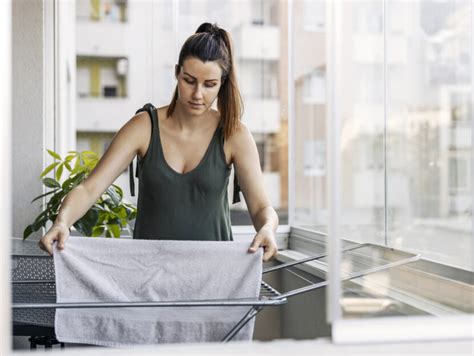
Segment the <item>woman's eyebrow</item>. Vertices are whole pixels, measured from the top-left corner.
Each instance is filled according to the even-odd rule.
[[[182,72],[185,74],[189,76],[194,79],[198,79],[197,78],[193,76],[186,72]],[[209,79],[205,80],[206,82],[211,81],[218,81],[218,79]]]

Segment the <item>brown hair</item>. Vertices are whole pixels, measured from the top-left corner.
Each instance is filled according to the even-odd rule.
[[[217,107],[220,114],[221,125],[223,126],[224,138],[227,139],[239,128],[241,117],[243,113],[243,105],[241,96],[238,88],[233,59],[230,36],[228,32],[214,24],[204,23],[198,27],[195,34],[191,35],[185,42],[182,47],[179,55],[178,68],[180,68],[188,57],[195,57],[204,62],[209,61],[218,61],[222,69],[221,86],[217,98]],[[167,111],[167,118],[172,115],[176,106],[176,102],[178,98],[178,87],[176,86],[173,97]]]

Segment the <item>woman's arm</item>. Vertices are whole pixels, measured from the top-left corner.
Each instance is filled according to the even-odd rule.
[[[57,217],[52,227],[42,238],[39,243],[41,248],[52,255],[52,245],[54,241],[58,241],[58,248],[63,249],[66,241],[69,236],[69,228],[86,213],[105,191],[125,169],[139,150],[140,146],[144,141],[143,133],[147,132],[151,132],[151,124],[150,120],[144,117],[148,113],[140,113],[127,122],[117,133],[114,137],[109,147],[92,172],[84,181],[67,194],[62,203]]]
[[[275,238],[275,234],[279,223],[277,215],[271,204],[266,192],[257,149],[255,142],[248,128],[242,123],[239,130],[229,140],[231,149],[232,161],[234,164],[238,180],[248,208],[252,221],[257,233],[249,249],[252,252],[256,251],[259,247],[263,247],[265,252],[263,258],[266,262],[278,253]]]

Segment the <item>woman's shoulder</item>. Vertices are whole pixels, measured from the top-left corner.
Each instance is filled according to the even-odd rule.
[[[156,110],[157,114],[160,119],[163,119],[168,117],[168,109],[169,105],[163,105],[165,106],[157,107]]]
[[[147,111],[141,111],[133,116],[125,125],[126,126],[131,126],[135,128],[140,129],[150,130],[152,125],[151,124],[151,120],[150,116]],[[155,109],[158,119],[162,120],[160,119],[166,118],[167,106],[166,106],[156,108]]]
[[[134,140],[138,143],[140,147],[147,144],[149,136],[152,131],[152,122],[149,115],[147,111],[141,111],[130,118],[122,127],[120,131],[126,135],[129,139]]]
[[[229,140],[238,141],[244,140],[252,136],[251,132],[247,125],[243,122],[241,120],[233,133],[229,138]]]
[[[140,157],[144,157],[145,153],[147,152],[152,132],[152,119],[147,111],[141,111],[133,116],[122,128],[129,140],[133,140],[135,145],[137,146],[137,150]],[[166,108],[164,114],[160,111],[164,108],[156,108],[157,116],[160,120],[162,115],[165,117],[166,113]]]
[[[250,130],[246,124],[240,121],[238,126],[232,135],[228,138],[227,142],[232,151],[239,151],[241,148],[254,143],[254,140]]]

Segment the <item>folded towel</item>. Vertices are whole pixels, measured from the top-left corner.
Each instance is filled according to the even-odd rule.
[[[247,253],[249,243],[235,242],[149,240],[140,240],[70,237],[64,250],[54,249],[54,260],[56,276],[57,303],[79,302],[181,301],[219,299],[257,298],[259,294],[262,269],[262,251]],[[251,307],[128,307],[120,308],[56,309],[55,330],[57,339],[62,342],[82,343],[117,347],[129,345],[186,342],[205,342],[220,341]],[[234,340],[252,340],[254,319],[235,335]]]

